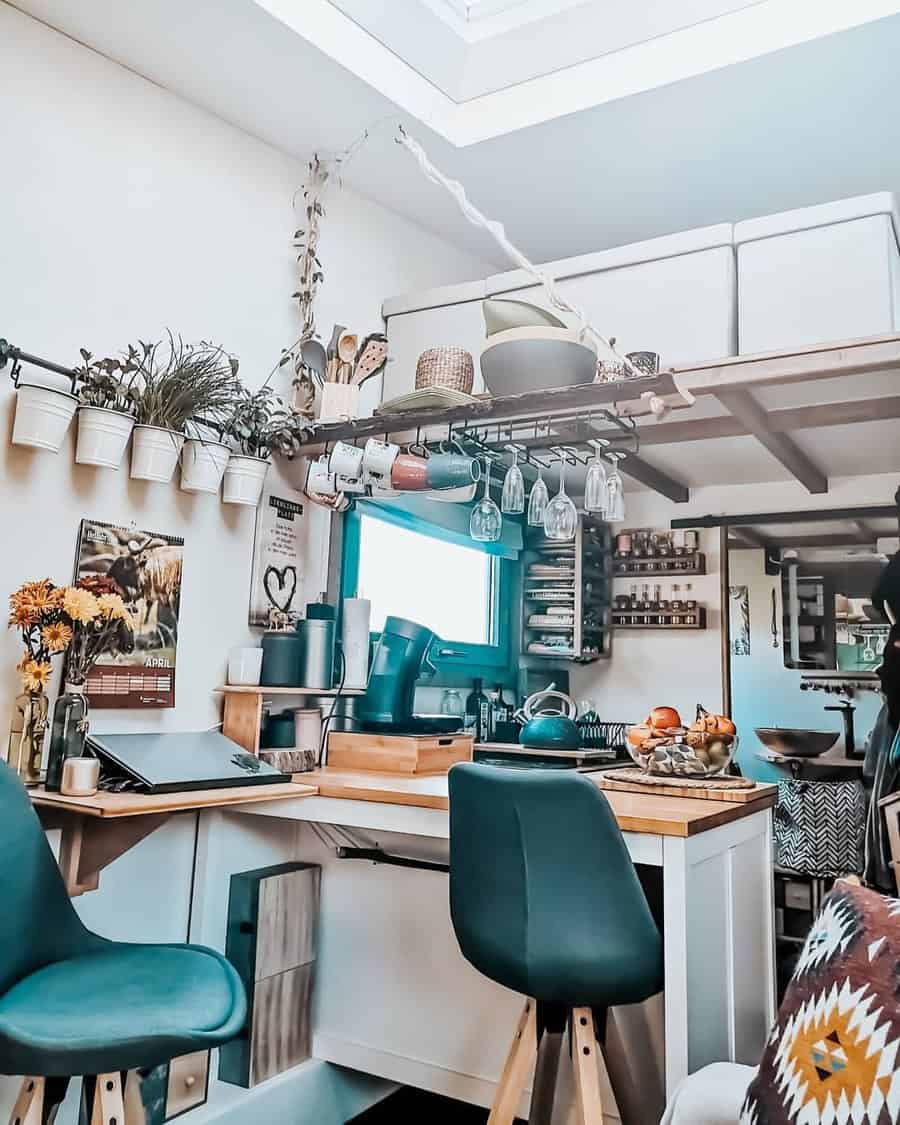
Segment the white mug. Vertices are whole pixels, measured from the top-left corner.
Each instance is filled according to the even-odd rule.
[[[399,447],[392,443],[380,441],[371,437],[366,444],[363,459],[363,465],[367,475],[371,479],[389,479],[394,462],[399,453]]]
[[[228,657],[227,670],[228,684],[233,685],[258,686],[260,682],[263,652],[261,647],[237,647],[230,650]]]
[[[333,475],[355,481],[360,478],[361,474],[364,453],[362,449],[347,442],[338,441],[331,452],[329,462],[329,470]]]
[[[338,474],[335,478],[335,484],[336,488],[339,493],[355,494],[361,494],[366,492],[366,484],[362,476],[358,476],[352,478]]]
[[[307,490],[312,493],[327,496],[335,495],[338,491],[334,477],[329,471],[328,458],[321,456],[310,464],[307,480]]]

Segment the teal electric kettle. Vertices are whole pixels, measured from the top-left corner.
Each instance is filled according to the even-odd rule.
[[[519,735],[519,744],[532,749],[557,750],[575,750],[581,746],[580,733],[576,724],[577,705],[567,694],[554,690],[553,685],[548,689],[534,694],[527,699],[515,717],[523,725]]]

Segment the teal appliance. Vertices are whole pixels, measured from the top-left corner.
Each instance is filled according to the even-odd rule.
[[[417,623],[398,617],[388,616],[374,650],[366,693],[361,702],[359,717],[363,729],[407,734],[444,733],[458,729],[461,721],[453,716],[414,715],[415,688],[422,674],[433,674],[436,670],[428,658],[430,647],[438,639],[433,631]]]

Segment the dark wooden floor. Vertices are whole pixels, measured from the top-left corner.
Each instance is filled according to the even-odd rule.
[[[403,1089],[353,1120],[354,1125],[395,1125],[407,1121],[426,1122],[430,1125],[484,1125],[488,1115],[487,1111],[476,1107],[413,1089]]]

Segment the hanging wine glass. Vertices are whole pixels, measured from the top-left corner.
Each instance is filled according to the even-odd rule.
[[[528,506],[527,521],[530,527],[543,527],[545,515],[549,500],[549,495],[547,487],[542,475],[542,465],[536,461],[538,471],[538,476],[531,489]]]
[[[606,466],[601,456],[601,449],[610,443],[604,440],[592,440],[588,443],[594,448],[594,454],[588,466],[585,480],[584,499],[585,511],[605,516],[608,512],[610,497]]]
[[[618,469],[619,454],[609,454],[614,468],[608,476],[608,487],[609,499],[606,518],[610,522],[622,522],[625,518],[625,507],[623,481]]]
[[[520,514],[524,513],[525,501],[524,478],[518,462],[519,458],[519,452],[518,447],[511,445],[506,447],[513,455],[513,462],[507,471],[504,481],[501,498],[501,509],[504,514]]]
[[[495,542],[500,539],[502,527],[502,516],[499,508],[490,496],[491,476],[491,463],[489,459],[485,461],[485,487],[483,497],[473,508],[470,518],[470,535],[473,540],[484,542]]]
[[[548,503],[544,519],[544,531],[547,538],[551,540],[562,541],[572,540],[575,536],[578,522],[577,511],[574,504],[565,492],[565,471],[568,454],[564,451],[560,451],[560,469],[559,490],[556,496]]]

